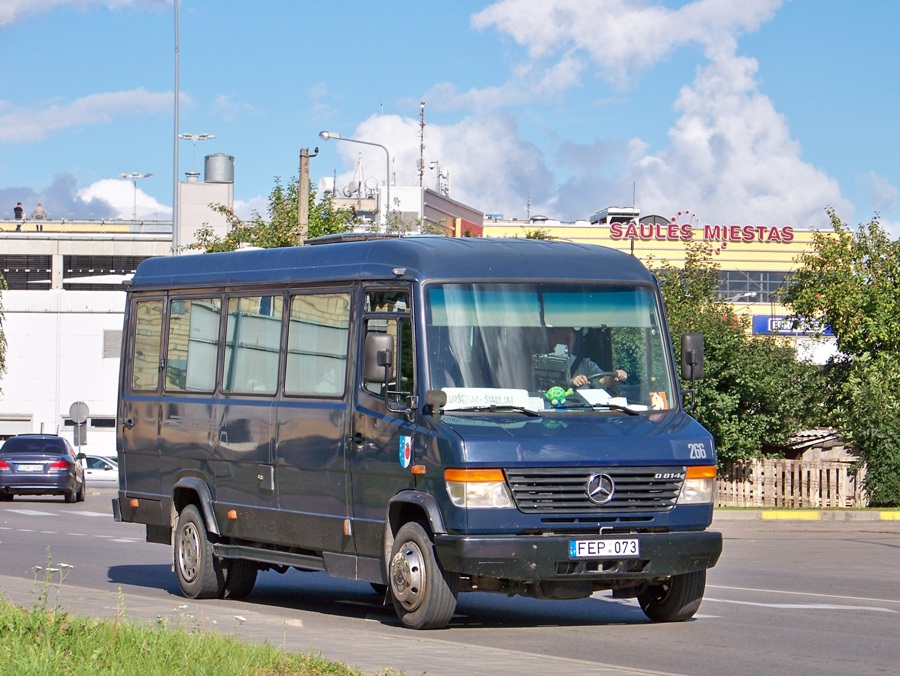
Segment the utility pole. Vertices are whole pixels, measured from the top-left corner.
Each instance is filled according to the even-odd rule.
[[[298,193],[298,206],[299,244],[303,245],[308,237],[309,223],[309,203],[308,199],[309,193],[309,151],[307,147],[300,150],[300,159]]]

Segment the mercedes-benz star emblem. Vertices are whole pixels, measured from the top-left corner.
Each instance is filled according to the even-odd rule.
[[[613,497],[615,486],[613,479],[608,474],[593,474],[588,478],[585,488],[588,499],[596,504],[601,505],[608,503]]]

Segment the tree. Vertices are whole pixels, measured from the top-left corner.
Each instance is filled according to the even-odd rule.
[[[831,403],[840,432],[858,451],[867,468],[865,486],[872,506],[900,506],[900,319],[900,241],[892,241],[883,229],[877,216],[853,232],[832,210],[828,210],[833,233],[815,235],[812,250],[798,257],[799,265],[783,297],[795,316],[795,323],[831,327],[840,354],[828,365],[833,397]]]
[[[813,366],[797,360],[794,350],[770,336],[750,336],[749,318],[736,316],[732,305],[718,297],[718,265],[712,260],[712,246],[702,242],[687,243],[684,268],[677,268],[668,263],[651,267],[660,279],[670,331],[676,341],[676,354],[680,360],[679,336],[694,331],[705,334],[706,358],[704,379],[696,383],[695,417],[710,430],[716,442],[720,459],[743,459],[760,456],[766,448],[785,446],[793,433],[806,424],[816,409],[818,387],[813,384],[818,376]]]
[[[220,237],[207,224],[196,232],[197,242],[187,248],[197,248],[209,252],[234,250],[243,245],[270,248],[300,245],[298,214],[298,184],[294,179],[284,188],[279,178],[275,178],[275,186],[269,196],[268,221],[255,212],[250,220],[244,222],[230,208],[220,204],[211,205],[214,210],[224,215],[229,226],[229,231],[224,237]],[[335,208],[332,198],[326,196],[317,202],[315,192],[311,186],[308,196],[309,204],[309,219],[308,232],[310,238],[349,231],[354,219],[352,210]]]

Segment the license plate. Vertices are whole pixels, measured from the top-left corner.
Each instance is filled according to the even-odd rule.
[[[18,471],[23,472],[43,472],[43,465],[39,464],[17,464]]]
[[[639,545],[639,539],[601,539],[597,540],[570,540],[569,547],[569,558],[601,558],[622,557],[635,558],[640,556]]]

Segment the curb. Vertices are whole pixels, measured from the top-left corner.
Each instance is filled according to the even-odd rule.
[[[900,521],[900,510],[800,510],[778,509],[746,510],[737,510],[719,509],[714,511],[713,520],[755,520],[780,521]]]

